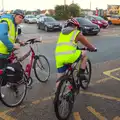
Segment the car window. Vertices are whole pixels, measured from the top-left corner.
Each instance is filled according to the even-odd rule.
[[[28,17],[30,18],[37,18],[33,15],[32,15],[30,16]]]
[[[51,17],[47,17],[43,19],[46,21],[44,22],[52,22],[57,21],[53,18]]]
[[[94,16],[95,19],[98,20],[104,20],[102,17],[98,16]]]
[[[81,24],[90,24],[93,23],[89,20],[85,18],[77,18],[77,21]]]
[[[111,18],[119,18],[119,16],[111,16]]]

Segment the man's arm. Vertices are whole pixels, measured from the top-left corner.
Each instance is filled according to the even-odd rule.
[[[0,39],[4,44],[7,48],[10,53],[13,49],[14,47],[14,46],[10,40],[9,41],[8,34],[8,27],[7,23],[0,23]]]
[[[82,44],[91,50],[95,50],[95,47],[85,38],[87,37],[84,37],[80,32],[76,37],[76,42],[80,41]]]

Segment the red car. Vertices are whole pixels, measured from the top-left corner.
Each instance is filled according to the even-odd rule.
[[[99,16],[92,15],[90,16],[86,16],[84,17],[88,19],[93,23],[99,25],[100,28],[107,28],[109,24],[108,25],[108,21],[104,20],[103,18]]]

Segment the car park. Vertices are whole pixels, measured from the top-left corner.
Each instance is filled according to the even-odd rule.
[[[77,17],[75,18],[80,24],[80,29],[84,36],[85,35],[97,35],[100,31],[100,27],[97,25],[93,23],[89,20],[85,18],[81,17]]]
[[[100,28],[107,28],[109,24],[108,25],[108,21],[104,20],[102,17],[93,15],[89,15],[84,17],[88,19],[93,23],[99,25]]]
[[[44,16],[46,17],[40,17],[38,23],[37,22],[38,29],[42,29],[48,32],[49,31],[57,30],[61,30],[62,28],[62,27],[61,23],[52,17]]]

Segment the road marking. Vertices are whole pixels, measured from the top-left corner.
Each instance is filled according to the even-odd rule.
[[[113,118],[113,120],[120,120],[120,117],[119,116],[115,116],[117,117]]]
[[[106,120],[108,119],[103,116],[93,108],[90,106],[89,106],[86,108],[100,120]]]
[[[41,102],[47,101],[50,100],[56,96],[48,96],[50,97],[41,98],[43,99],[33,101],[32,104],[36,104],[35,105],[40,103]]]
[[[35,105],[40,103],[40,100],[35,100],[37,101],[33,101],[32,104],[36,104]]]
[[[120,70],[120,68],[115,68],[117,69],[113,69],[108,71],[106,71],[102,73],[116,80],[120,81],[120,78],[116,77],[110,74],[113,72]]]
[[[120,98],[115,97],[102,94],[101,94],[90,92],[81,91],[80,93],[83,94],[89,95],[102,98],[104,99],[113,100],[120,102]]]
[[[98,84],[101,83],[106,82],[106,81],[111,79],[111,77],[108,77],[106,78],[101,79],[95,82]]]
[[[16,120],[16,119],[6,114],[9,112],[11,112],[15,110],[16,109],[9,109],[9,110],[2,112],[0,112],[0,118],[2,118],[4,120]]]
[[[73,115],[75,120],[82,120],[80,116],[79,112],[74,112]]]
[[[120,101],[120,98],[115,98],[115,97],[107,96],[107,95],[101,95],[102,94],[92,93],[92,92],[84,92],[84,91],[80,91],[81,92],[81,94],[93,95],[92,96],[101,97],[106,99],[109,99],[109,100],[116,100],[116,101]],[[48,96],[48,97],[43,98],[39,100],[36,100],[32,102],[32,104],[30,104],[31,106],[32,104],[36,105],[42,102],[44,102],[53,99],[55,97],[54,95],[53,96]],[[4,119],[3,117],[3,114],[9,117],[8,118],[9,118],[10,116],[6,115],[8,112],[14,111],[15,109],[9,109],[8,111],[1,112],[0,117]],[[96,83],[100,83],[104,81],[105,81],[111,78],[104,78],[104,79],[100,79],[100,80],[98,80],[99,82],[96,82]],[[22,106],[20,106],[20,108],[25,108],[26,105],[22,105]],[[91,84],[91,86],[95,85],[95,84]],[[8,119],[8,120],[12,120],[12,119]],[[16,120],[13,118],[13,120]],[[6,118],[5,120],[7,120]],[[100,81],[102,81],[100,82]],[[11,117],[12,118],[12,117]]]

